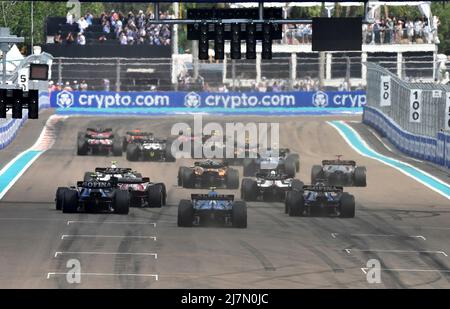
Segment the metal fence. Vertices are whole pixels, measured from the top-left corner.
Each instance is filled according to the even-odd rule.
[[[445,108],[446,92],[450,92],[450,86],[436,83],[411,83],[400,79],[388,70],[374,63],[367,63],[367,105],[376,108],[396,122],[400,127],[409,132],[414,134],[432,137],[435,138],[437,133],[445,128]],[[411,113],[411,101],[410,103],[411,93],[416,89],[422,91],[421,100],[420,122],[411,121],[410,117]],[[381,106],[381,97],[383,94],[382,83],[381,76],[390,76],[390,94],[391,106]]]

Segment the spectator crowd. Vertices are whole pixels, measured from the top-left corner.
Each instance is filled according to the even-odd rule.
[[[440,22],[438,16],[433,16],[432,23],[425,17],[412,19],[404,17],[403,18],[393,17],[380,19],[368,24],[363,24],[363,44],[404,44],[419,43],[438,44],[439,40],[437,35]],[[307,44],[311,43],[312,35],[312,28],[310,24],[296,24],[294,25],[287,25],[284,39],[286,44],[294,45],[299,44]]]
[[[155,18],[155,14],[152,12],[145,13],[141,10],[136,14],[130,11],[126,16],[119,11],[112,10],[109,14],[105,12],[101,14],[99,18],[95,18],[90,12],[76,20],[71,12],[68,12],[66,18],[66,24],[71,25],[77,25],[77,32],[69,32],[65,34],[60,30],[54,37],[54,44],[60,44],[64,43],[71,44],[86,45],[86,34],[90,31],[96,36],[94,39],[101,43],[110,40],[114,40],[122,45],[148,44],[149,45],[162,45],[166,46],[171,44],[171,30],[169,25],[165,24],[156,24],[149,22]],[[175,17],[168,12],[159,12],[159,19],[170,19]],[[91,27],[96,29],[91,31]]]

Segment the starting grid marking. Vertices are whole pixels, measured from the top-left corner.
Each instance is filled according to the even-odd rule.
[[[372,252],[377,253],[375,252],[384,253],[397,253],[416,254],[440,254],[446,257],[448,257],[447,253],[443,251],[421,251],[401,250],[392,250],[372,249],[359,249],[347,248],[342,251],[344,251],[348,254],[350,254],[353,252]]]
[[[442,269],[443,270],[437,269],[409,269],[397,268],[399,269],[394,268],[390,269],[391,268],[382,268],[379,270],[389,272],[424,272],[443,273],[450,273],[450,270]],[[362,267],[361,270],[366,276],[369,269],[369,268],[366,267]]]
[[[345,234],[335,233],[331,233],[331,237],[335,239],[340,235],[354,237],[388,237],[409,238],[413,238],[420,239],[425,241],[427,239],[422,235],[403,235],[383,234]]]
[[[123,252],[74,252],[60,251],[56,251],[54,255],[55,259],[59,256],[66,255],[113,255],[134,256],[153,256],[155,260],[156,260],[158,256],[157,253],[149,253],[145,252],[143,253]]]
[[[112,235],[80,235],[72,234],[74,235],[65,234],[61,236],[61,240],[63,240],[69,238],[118,238],[123,239],[121,238],[141,239],[150,239],[154,241],[158,240],[157,239],[156,236],[134,236],[126,235],[128,236]]]
[[[133,221],[107,221],[105,222],[101,222],[102,226],[104,224],[115,224],[134,225],[154,225],[152,226],[156,228],[156,223],[154,222]],[[67,220],[67,225],[78,224],[99,224],[99,222],[95,221],[85,221],[69,220],[68,222]]]
[[[132,273],[128,274],[108,273],[79,273],[80,276],[99,276],[120,277],[151,277],[155,279],[155,281],[159,281],[159,275],[157,274],[138,274]],[[61,272],[48,272],[46,278],[49,279],[52,277],[59,276],[61,276],[74,275],[72,274]]]

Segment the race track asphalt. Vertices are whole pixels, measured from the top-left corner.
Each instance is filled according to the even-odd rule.
[[[270,122],[280,122],[281,145],[299,153],[301,160],[299,178],[308,184],[311,166],[339,154],[367,167],[367,188],[346,188],[355,196],[357,204],[356,217],[352,219],[320,217],[290,217],[285,214],[283,203],[248,202],[248,229],[238,229],[219,227],[178,228],[176,220],[178,200],[189,197],[191,191],[206,192],[176,187],[177,167],[193,162],[185,159],[172,163],[129,162],[124,157],[76,156],[76,133],[90,126],[110,126],[122,133],[129,129],[140,128],[154,132],[158,136],[167,137],[174,122],[193,120],[187,116],[147,118],[70,117],[57,126],[55,145],[39,157],[0,202],[0,288],[419,288],[450,288],[450,204],[449,200],[389,166],[357,154],[326,120],[360,121],[360,116],[306,117],[271,117]],[[108,166],[111,160],[117,160],[119,166],[131,166],[154,181],[164,181],[168,189],[168,205],[161,209],[147,208],[131,209],[129,216],[104,214],[64,214],[54,209],[55,188],[72,184],[83,177],[84,172],[99,166]],[[11,148],[0,151],[2,166],[22,149],[31,146],[39,134],[39,123],[28,122]],[[382,268],[381,283],[368,283],[364,269],[371,258],[379,260]],[[69,284],[66,279],[67,261],[77,258],[81,264],[81,284]],[[211,117],[207,120],[254,122],[268,122],[268,117]],[[378,143],[362,125],[351,124],[371,143]],[[222,190],[229,192],[239,195],[239,190]]]

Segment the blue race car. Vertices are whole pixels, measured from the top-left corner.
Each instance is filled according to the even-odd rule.
[[[246,203],[242,201],[234,201],[234,195],[220,195],[212,189],[208,194],[191,194],[191,200],[181,200],[178,207],[178,226],[183,227],[188,227],[200,225],[208,221],[213,221],[239,228],[247,228],[247,210]]]
[[[345,218],[351,218],[355,216],[355,201],[354,196],[346,192],[343,192],[343,187],[331,186],[323,182],[318,182],[313,185],[306,185],[300,190],[292,190],[287,192],[285,204],[285,212],[289,214],[289,216],[309,216],[315,212],[318,213],[325,213],[329,215]]]
[[[130,203],[130,192],[126,190],[121,190],[118,185],[118,178],[112,177],[107,181],[102,181],[97,179],[93,179],[86,181],[79,181],[76,186],[68,187],[58,187],[56,194],[56,203],[57,209],[61,209],[63,213],[90,212],[106,212],[120,214],[128,214]]]

